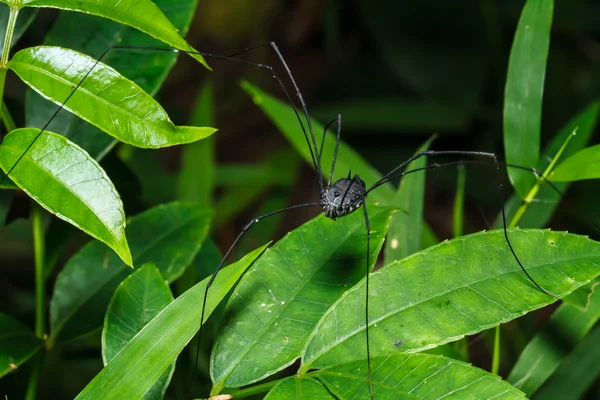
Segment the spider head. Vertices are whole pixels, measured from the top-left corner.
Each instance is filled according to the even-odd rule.
[[[366,193],[366,185],[357,174],[351,180],[350,177],[341,179],[323,189],[321,196],[320,203],[326,216],[334,220],[338,217],[342,217],[351,213],[360,207],[363,203]]]

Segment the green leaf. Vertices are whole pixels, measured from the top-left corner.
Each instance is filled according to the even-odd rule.
[[[396,355],[388,357],[376,357],[371,359],[374,398],[380,400],[391,399],[412,399],[433,400],[445,398],[468,399],[525,399],[525,395],[497,376],[465,363],[441,356],[425,354],[416,354],[412,355]],[[340,399],[364,399],[369,398],[368,370],[366,361],[357,361],[312,373],[311,376],[316,377],[326,385],[332,393]]]
[[[48,7],[82,12],[108,18],[137,29],[163,42],[180,50],[197,53],[180,35],[177,29],[153,2],[149,0],[1,0],[2,2],[19,7]],[[206,62],[200,54],[191,54],[192,57],[208,68]]]
[[[596,327],[588,334],[581,341],[570,355],[565,358],[549,380],[538,392],[535,398],[536,400],[573,399],[578,399],[583,398],[589,387],[593,385],[600,375],[600,363],[597,362],[600,357],[600,349],[597,345],[600,340],[600,327]]]
[[[45,45],[61,46],[100,58],[109,45],[161,47],[161,43],[144,33],[111,20],[97,17],[93,15],[73,12],[61,12],[43,41]],[[119,49],[112,47],[101,61],[111,66],[124,76],[136,83],[149,94],[155,95],[167,76],[168,72],[174,65],[177,58],[177,53],[168,51]],[[47,129],[63,134],[88,151],[90,155],[99,160],[115,145],[115,139],[108,136],[95,127],[67,112],[60,112]],[[172,22],[182,35],[187,32],[196,7],[197,0],[156,0],[155,3]],[[28,90],[26,98],[26,125],[42,128],[56,111],[57,106],[34,94],[32,90]]]
[[[145,148],[157,148],[192,142],[209,136],[215,132],[215,128],[180,126],[175,126],[161,106],[137,85],[125,78],[112,68],[76,51],[50,46],[39,46],[24,49],[15,54],[8,66],[27,84],[45,98],[59,105],[67,101],[63,107],[122,142]]]
[[[423,212],[425,185],[425,178],[426,176],[424,172],[416,172],[403,177],[391,203],[404,212],[397,213],[393,216],[388,232],[384,256],[385,256],[385,263],[402,258],[422,249],[421,244],[421,236],[423,220]],[[405,171],[417,170],[423,168],[427,165],[427,157],[421,157],[407,165]],[[434,137],[432,137],[419,147],[415,153],[419,153],[428,149]]]
[[[254,101],[267,115],[307,162],[312,165],[310,151],[296,117],[289,105],[267,94],[251,84],[244,81],[241,86],[252,96]],[[358,153],[344,142],[340,140],[338,157],[336,163],[336,173],[333,177],[345,177],[350,170],[359,175],[366,182],[367,187],[381,178],[381,174],[364,160]],[[328,179],[332,162],[337,134],[327,132],[321,164],[324,179]],[[375,202],[387,206],[394,194],[391,184],[386,184],[369,194],[369,198]],[[315,120],[311,120],[313,129],[319,146],[324,127]]]
[[[159,271],[153,263],[147,263],[124,280],[115,291],[106,313],[102,335],[102,356],[105,367],[132,338],[161,311],[173,301],[173,296],[167,282],[162,277]],[[175,368],[174,362],[164,372],[144,396],[144,399],[162,399]]]
[[[505,157],[507,163],[533,168],[538,164],[540,148],[542,101],[547,58],[549,49],[553,10],[553,0],[528,0],[524,7],[517,28],[510,56],[505,91],[504,116],[504,135]],[[525,198],[529,189],[536,181],[530,172],[512,168],[507,168],[509,178],[519,197]]]
[[[589,179],[596,179],[600,178],[600,145],[595,145],[581,150],[567,159],[557,166],[550,176],[549,179],[553,181],[561,182],[582,180]]]
[[[586,308],[564,303],[554,312],[546,325],[525,347],[507,379],[511,383],[531,397],[557,369],[575,347],[579,345],[584,336],[591,330],[600,318],[600,293],[594,292],[590,297]],[[570,294],[568,298],[578,292],[589,293],[586,289],[598,284],[597,280]]]
[[[183,150],[181,171],[178,177],[178,185],[179,199],[186,201],[196,201],[206,206],[210,206],[212,202],[215,176],[215,142],[213,138],[206,138],[208,139],[187,145]],[[209,126],[214,124],[213,95],[213,87],[209,84],[205,84],[200,92],[194,112],[192,123],[195,125],[204,125]]]
[[[5,314],[0,313],[0,377],[5,375],[16,369],[35,354],[42,345],[43,341],[39,339],[24,325],[20,322]]]
[[[70,223],[111,247],[127,265],[132,266],[132,260],[125,233],[125,217],[122,203],[114,186],[102,168],[85,151],[62,136],[51,132],[43,132],[40,136],[40,130],[35,128],[25,128],[11,131],[4,139],[0,147],[0,166],[6,173],[14,166],[10,174],[11,179],[30,196],[46,209],[60,218]]]
[[[386,356],[401,353],[422,351],[495,326],[551,303],[555,300],[538,289],[526,278],[509,249],[502,230],[467,235],[445,242],[390,264],[371,275],[369,295],[369,322],[370,348],[372,356]],[[542,230],[528,230],[510,229],[508,233],[513,247],[526,269],[542,287],[560,298],[600,275],[600,243],[578,235]],[[365,346],[365,323],[363,313],[355,311],[364,308],[365,286],[364,279],[327,311],[313,332],[303,354],[301,372],[313,368],[326,367],[364,358]]]
[[[173,361],[198,330],[205,289],[210,276],[187,291],[168,306],[155,318],[146,325],[111,361],[86,387],[77,397],[78,400],[89,399],[137,399],[143,395]],[[224,269],[218,274],[210,289],[206,305],[205,321],[251,263],[263,252],[267,244],[246,255],[243,259]]]
[[[239,387],[262,379],[292,364],[299,356],[310,334],[320,317],[345,291],[365,275],[366,254],[365,224],[363,212],[359,211],[335,221],[322,215],[308,222],[287,235],[270,249],[265,254],[245,276],[236,289],[228,304],[224,324],[213,349],[211,360],[211,376],[214,383],[213,393],[218,393],[222,387]],[[390,218],[392,208],[369,207],[369,216],[371,223],[371,251],[369,260],[371,269],[381,248]]]
[[[273,387],[265,397],[264,400],[273,400],[292,399],[299,400],[304,399],[308,400],[315,399],[335,399],[321,383],[314,379],[303,377],[293,376],[283,380]]]
[[[595,129],[600,109],[600,102],[597,101],[592,103],[581,112],[573,118],[558,132],[544,151],[536,169],[541,173],[547,168],[551,159],[555,156],[568,137],[572,136],[572,132],[577,128],[577,134],[571,138],[569,143],[563,153],[562,157],[568,157],[584,147],[589,140]],[[530,203],[518,226],[522,228],[539,228],[546,225],[561,200],[560,194],[550,188],[549,185],[543,185],[537,197],[540,201]],[[523,201],[517,195],[513,195],[506,203],[505,208],[508,222],[512,217],[515,211]],[[568,183],[557,182],[555,185],[563,194],[568,187]],[[502,219],[499,217],[495,226],[498,228],[502,228]]]
[[[91,242],[69,260],[57,278],[50,307],[51,323],[51,341],[72,339],[88,333],[101,327],[106,308],[116,288],[132,271],[101,243]],[[164,279],[171,282],[181,275],[194,258],[207,234],[212,216],[212,212],[195,204],[185,203],[171,203],[150,210],[133,218],[127,229],[134,263],[140,266],[151,261],[157,265]]]

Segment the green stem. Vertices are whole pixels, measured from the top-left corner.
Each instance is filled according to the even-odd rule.
[[[37,204],[33,207],[32,214],[33,236],[34,241],[35,263],[36,289],[36,320],[35,333],[39,338],[44,339],[45,331],[45,282],[44,275],[45,253],[45,244],[42,209]]]
[[[43,213],[41,207],[35,204],[32,210],[32,225],[34,246],[35,266],[36,292],[36,314],[35,333],[38,338],[45,339],[45,286],[44,271],[45,249],[45,243],[43,221]],[[32,400],[36,398],[38,378],[39,378],[42,361],[42,353],[38,353],[28,385],[26,400]]]
[[[9,132],[17,128],[13,118],[4,102],[2,102],[1,106],[0,104],[1,110],[1,116],[2,122],[3,122],[7,132]],[[0,99],[2,98],[2,94],[0,91]]]
[[[6,74],[7,70],[8,56],[9,58],[11,44],[16,24],[17,17],[19,12],[19,8],[14,6],[9,6],[10,11],[2,51],[0,55],[0,109],[2,109],[3,103],[3,98]],[[0,119],[3,119],[4,114],[3,110],[0,110]]]
[[[577,126],[567,138],[550,163],[543,173],[541,178],[538,178],[537,182],[531,189],[514,215],[507,228],[512,228],[517,225],[525,213],[530,203],[532,203],[537,195],[541,188],[541,184],[545,182],[548,178],[553,169],[572,137],[576,135],[578,127]]]
[[[8,63],[8,59],[13,36],[16,24],[17,17],[19,12],[19,8],[14,6],[9,6],[10,12],[8,21],[1,55],[0,56],[0,67],[4,69]]]
[[[492,373],[497,375],[499,371],[500,361],[500,333],[501,335],[500,325],[498,325],[495,329],[494,342],[494,346],[492,363],[491,370]]]
[[[259,385],[254,386],[244,389],[230,393],[232,394],[234,399],[240,399],[245,398],[259,394],[268,392],[269,390],[282,380],[288,378],[283,378],[281,379],[272,381]]]

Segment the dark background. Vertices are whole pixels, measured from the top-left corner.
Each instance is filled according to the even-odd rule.
[[[201,0],[187,39],[196,49],[224,56],[270,40],[277,42],[308,104],[309,113],[325,124],[339,113],[343,115],[342,137],[383,174],[404,160],[434,133],[440,134],[431,147],[437,150],[477,150],[497,153],[502,160],[502,116],[505,79],[511,43],[524,0],[395,1],[391,0],[301,0],[295,1]],[[218,178],[213,197],[218,211],[223,211],[212,236],[224,252],[250,217],[288,205],[319,199],[311,168],[290,151],[286,141],[238,85],[239,79],[247,79],[270,93],[283,98],[282,90],[267,72],[243,64],[207,59],[214,71],[209,72],[190,58],[182,55],[157,97],[177,124],[189,122],[201,88],[208,83],[214,86],[217,176],[222,166],[247,165],[247,169],[273,166],[289,172],[289,179],[240,190],[236,205],[228,208],[221,201],[231,188],[225,177]],[[599,97],[600,87],[600,2],[591,0],[556,0],[544,95],[541,148],[577,113]],[[12,230],[10,240],[2,243],[0,310],[33,322],[33,267],[30,237],[26,231],[17,237]],[[102,162],[123,196],[128,216],[176,197],[159,183],[180,169],[181,147],[143,153],[157,165],[156,191],[149,193],[143,180],[132,173],[120,183],[111,172],[117,162],[109,156]],[[573,183],[548,227],[597,237],[599,187],[595,182]],[[480,230],[492,226],[502,200],[493,168],[467,168],[466,231]],[[456,168],[428,173],[425,218],[440,240],[452,237],[452,210],[456,186]],[[65,393],[77,393],[100,367],[91,342],[75,344],[65,351],[74,377],[60,381]],[[283,234],[314,215],[304,211],[267,222],[239,248],[238,254]],[[525,323],[526,334],[507,338],[502,372],[507,374],[525,342],[551,311],[543,310]],[[58,13],[44,9],[27,32],[18,47],[39,44]],[[274,66],[283,74],[278,60],[268,46],[237,57]],[[490,359],[485,340],[474,338],[472,362],[489,370]],[[22,85],[12,81],[7,87],[7,102],[22,100]],[[10,211],[17,223],[27,223],[18,217],[28,214],[15,203]],[[74,233],[73,252],[87,237]],[[13,377],[10,384],[23,385],[24,381]],[[591,388],[588,396],[593,399],[598,388]]]

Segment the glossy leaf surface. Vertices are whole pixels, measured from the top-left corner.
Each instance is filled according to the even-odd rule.
[[[51,341],[75,338],[100,328],[109,302],[116,288],[132,271],[108,249],[100,243],[94,242],[88,244],[67,262],[57,279],[50,307],[51,321]],[[206,236],[212,216],[212,212],[195,204],[185,203],[173,203],[157,207],[135,217],[130,222],[127,229],[135,265],[142,265],[149,261],[155,263],[164,279],[171,282],[181,275],[186,267],[190,265]]]
[[[465,363],[444,357],[426,354],[415,354],[413,355],[396,355],[388,357],[376,357],[372,359],[374,398],[383,400],[390,399],[419,399],[423,400],[456,399],[526,399],[523,394],[499,377]],[[310,374],[319,379],[341,400],[362,399],[369,398],[369,387],[366,361],[358,361]]]
[[[7,135],[0,146],[0,165],[6,174],[15,165],[9,176],[15,183],[46,209],[60,218],[70,223],[111,247],[127,265],[132,266],[132,260],[125,233],[125,217],[121,200],[114,186],[102,168],[85,151],[62,136],[51,132],[44,132],[40,135],[39,129],[31,128],[16,129]]]
[[[35,336],[32,331],[20,322],[5,314],[0,313],[0,377],[5,375],[16,369],[23,363],[33,356],[43,343],[42,341]]]
[[[542,100],[553,13],[553,0],[528,0],[525,5],[518,24],[513,43],[510,56],[505,90],[504,111],[504,136],[505,158],[507,163],[534,168],[538,164],[540,147]],[[533,186],[535,179],[528,171],[511,168],[507,168],[508,175],[515,190],[521,198],[525,198],[529,187]]]
[[[162,277],[155,265],[147,263],[124,280],[115,291],[106,313],[102,335],[102,356],[105,367],[135,335],[161,311],[173,301],[173,296],[167,282]],[[166,390],[175,367],[175,362],[168,367],[144,396],[143,399],[162,399]]]
[[[468,235],[442,243],[388,265],[371,275],[369,324],[369,331],[372,356],[384,356],[425,350],[495,326],[551,303],[556,300],[537,289],[524,275],[508,248],[502,229]],[[558,297],[562,297],[600,275],[600,243],[582,236],[553,231],[510,229],[507,234],[522,263],[538,284]],[[361,281],[328,310],[313,332],[303,354],[301,372],[313,368],[323,368],[363,358],[365,350],[365,321],[358,309],[363,309],[365,300],[365,282]]]
[[[7,4],[21,7],[48,7],[82,12],[104,17],[135,28],[169,45],[181,50],[197,53],[180,35],[177,29],[153,2],[149,0],[1,0]],[[200,53],[191,55],[204,65],[208,67]]]
[[[133,28],[122,25],[114,21],[88,14],[72,12],[61,12],[43,41],[45,45],[66,47],[97,58],[101,56],[109,46],[135,46],[164,47],[161,43],[149,36]],[[112,67],[125,77],[139,85],[143,90],[152,95],[156,94],[177,59],[177,53],[170,51],[159,51],[150,49],[138,50],[111,47],[101,61]],[[105,134],[97,128],[66,111],[61,111],[49,126],[49,130],[65,135],[78,144],[97,160],[101,159],[115,144],[115,139]],[[196,7],[197,0],[157,0],[153,2],[160,8],[182,35],[187,32]],[[43,127],[56,111],[57,106],[37,95],[29,89],[26,96],[26,126]]]
[[[175,300],[141,330],[86,387],[76,399],[133,399],[140,398],[173,361],[198,330],[205,290],[209,277],[196,285]],[[210,289],[205,315],[206,319],[229,291],[252,262],[264,251],[266,245],[251,252],[239,261],[224,269],[218,274]]]
[[[76,51],[50,46],[38,46],[20,50],[10,61],[9,66],[20,78],[42,96],[60,106],[66,101],[65,108],[119,140],[138,147],[157,148],[192,142],[209,136],[217,130],[213,128],[175,126],[162,107],[136,84],[125,78],[112,68]]]
[[[349,288],[366,274],[366,235],[362,208],[355,213],[334,221],[322,215],[310,221],[288,234],[270,249],[243,278],[229,301],[225,318],[211,357],[211,376],[216,388],[241,386],[261,379],[288,366],[298,358],[312,330],[325,311]],[[381,248],[392,210],[374,206],[369,208],[371,224],[371,253],[369,260],[371,268]]]

